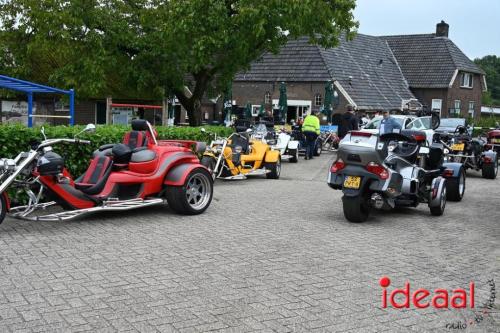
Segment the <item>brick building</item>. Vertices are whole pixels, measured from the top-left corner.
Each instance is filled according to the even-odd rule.
[[[388,36],[380,37],[387,41],[396,58],[413,94],[418,98],[421,103],[441,112],[442,116],[480,117],[482,91],[487,89],[484,71],[473,62],[448,38],[449,25],[442,21],[436,25],[436,34]]]
[[[264,103],[267,110],[275,108],[278,102],[280,81],[286,82],[288,97],[288,119],[295,119],[301,116],[307,111],[322,107],[326,81],[333,80],[340,102],[335,112],[343,112],[347,103],[354,105],[358,110],[369,112],[388,110],[404,110],[409,102],[418,100],[423,105],[440,111],[442,116],[455,115],[480,117],[481,93],[486,89],[484,72],[467,57],[448,37],[449,26],[442,21],[436,27],[436,33],[423,35],[382,36],[378,37],[359,34],[350,42],[342,38],[339,47],[328,49],[309,44],[306,37],[291,41],[281,49],[279,54],[264,54],[261,59],[253,63],[248,71],[237,75],[233,84],[233,97],[240,106],[250,103],[254,109]]]

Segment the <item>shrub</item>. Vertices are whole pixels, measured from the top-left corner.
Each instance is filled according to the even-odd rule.
[[[67,168],[74,177],[81,175],[87,168],[93,152],[100,146],[105,144],[121,142],[125,132],[130,131],[130,127],[124,126],[109,125],[107,126],[98,126],[95,133],[86,133],[79,136],[79,138],[92,141],[90,145],[79,144],[79,145],[61,144],[53,147],[55,151],[65,158]],[[0,157],[13,158],[21,151],[29,151],[32,141],[42,141],[43,137],[40,131],[40,127],[28,128],[22,125],[2,125],[0,128]],[[201,131],[199,127],[155,127],[158,132],[159,139],[176,139],[183,140],[210,141],[209,135]],[[84,126],[76,126],[72,127],[64,126],[46,126],[45,131],[47,138],[73,138],[75,134],[83,130]],[[229,128],[218,126],[206,126],[207,131],[216,133],[223,136],[227,136],[233,131]]]

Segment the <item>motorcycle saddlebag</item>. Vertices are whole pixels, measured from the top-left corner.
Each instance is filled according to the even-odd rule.
[[[38,160],[37,167],[38,171],[41,176],[46,176],[57,175],[63,172],[64,164],[64,159],[58,154],[51,151],[46,153]]]

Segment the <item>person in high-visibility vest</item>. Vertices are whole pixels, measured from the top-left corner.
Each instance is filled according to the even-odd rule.
[[[313,159],[313,154],[317,137],[320,133],[320,123],[319,118],[315,115],[319,112],[313,111],[310,115],[306,116],[302,125],[302,131],[305,137],[306,141],[306,150],[305,159]]]

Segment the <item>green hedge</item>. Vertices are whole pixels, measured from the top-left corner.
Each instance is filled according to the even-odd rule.
[[[64,157],[66,162],[66,166],[74,177],[78,176],[86,170],[93,151],[102,145],[112,143],[117,143],[121,142],[125,132],[130,131],[130,126],[98,126],[95,133],[86,133],[78,137],[93,142],[89,145],[60,144],[53,147],[55,151]],[[41,141],[43,138],[39,127],[32,128],[28,128],[22,125],[0,125],[0,157],[11,158],[15,157],[20,151],[26,151],[30,149],[30,142],[36,140]],[[177,139],[203,141],[207,142],[211,139],[208,134],[202,132],[199,127],[155,127],[158,132],[160,139]],[[85,126],[76,126],[72,127],[64,126],[45,126],[45,132],[48,138],[73,138],[75,134],[82,130]],[[204,126],[208,131],[216,133],[219,135],[228,136],[233,130],[222,126]]]

